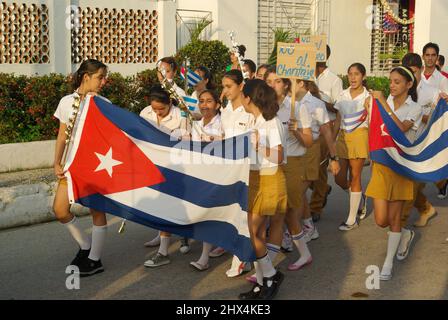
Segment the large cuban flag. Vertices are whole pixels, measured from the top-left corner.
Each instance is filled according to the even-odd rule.
[[[78,125],[65,167],[68,184],[70,202],[76,202],[88,207],[115,215],[149,227],[217,245],[233,253],[243,261],[254,261],[255,255],[250,239],[247,223],[247,206],[249,166],[249,139],[247,134],[220,142],[206,143],[186,141],[181,142],[170,137],[139,116],[113,105],[98,97],[89,97],[84,102]]]
[[[436,182],[444,179],[448,177],[448,105],[442,98],[436,107],[424,133],[413,143],[409,142],[405,135],[399,128],[378,101],[374,99],[371,115],[369,138],[370,155],[372,160],[387,166],[396,172],[413,180],[424,182]]]

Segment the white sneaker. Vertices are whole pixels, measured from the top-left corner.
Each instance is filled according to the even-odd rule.
[[[285,252],[292,252],[294,249],[294,247],[291,235],[290,236],[289,232],[284,232],[284,233],[281,246],[281,250]]]
[[[189,239],[187,238],[182,238],[181,241],[181,245],[179,249],[179,251],[183,254],[187,254],[190,250]]]
[[[387,281],[391,280],[392,276],[392,267],[388,268],[383,266],[383,267],[380,274],[380,280],[383,281]]]
[[[345,222],[340,225],[339,228],[340,231],[349,231],[354,229],[358,227],[359,225],[357,221],[355,221],[355,223],[353,225],[349,225]]]
[[[160,245],[160,235],[159,233],[156,237],[149,241],[145,243],[144,244],[145,247],[156,247]]]
[[[240,261],[238,257],[234,256],[232,260],[232,264],[230,269],[226,271],[226,273],[227,277],[231,278],[236,277],[246,272],[250,272],[252,268],[250,263],[248,263]]]
[[[304,225],[304,230],[305,234],[304,237],[307,243],[313,240],[315,240],[319,238],[319,234],[317,229],[316,226],[310,227],[306,225]]]
[[[415,232],[412,230],[408,231],[410,232],[402,232],[402,235],[400,241],[399,248],[398,248],[396,256],[398,260],[402,261],[406,259],[409,253],[411,244],[415,236]]]
[[[362,196],[363,200],[363,204],[361,209],[358,212],[358,216],[359,220],[364,220],[366,218],[367,214],[367,197],[363,194]]]

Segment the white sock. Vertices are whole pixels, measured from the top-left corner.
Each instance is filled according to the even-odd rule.
[[[255,260],[254,265],[256,272],[256,276],[257,282],[261,287],[263,284],[263,275],[260,264],[256,261]]]
[[[71,221],[62,225],[66,226],[72,236],[78,244],[82,250],[87,250],[91,248],[91,243],[89,238],[87,234],[80,228],[78,220],[75,215]]]
[[[263,257],[257,260],[261,269],[263,276],[264,277],[269,278],[275,275],[276,273],[276,271],[268,254],[266,253],[267,254]]]
[[[171,237],[160,236],[160,244],[158,252],[163,255],[166,256],[168,255],[168,249],[170,242]]]
[[[292,239],[299,252],[300,256],[300,259],[294,264],[299,264],[306,263],[311,256],[311,254],[306,243],[305,234],[303,230],[300,234],[296,235],[292,235]]]
[[[401,232],[389,232],[388,241],[388,245],[387,254],[383,267],[383,269],[390,270],[388,271],[392,270],[394,257],[395,257],[398,247],[400,243],[401,236]]]
[[[203,247],[201,256],[197,262],[203,266],[207,265],[209,261],[209,254],[213,246],[214,245],[204,242],[203,243]]]
[[[346,222],[347,225],[353,225],[356,221],[357,214],[362,197],[362,192],[350,192],[350,209],[349,216]]]
[[[266,244],[266,245],[268,252],[268,254],[272,262],[274,262],[276,257],[280,251],[280,248],[282,247],[270,243]]]
[[[405,228],[402,228],[402,235],[400,239],[399,249],[398,251],[402,253],[406,250],[406,245],[405,241],[402,240],[406,239],[411,237],[410,236],[411,231]]]
[[[312,216],[311,218],[303,219],[303,221],[304,225],[308,227],[309,228],[314,228],[314,224],[312,220]]]
[[[94,225],[92,229],[92,245],[90,253],[88,258],[92,260],[96,261],[100,260],[102,251],[104,244],[106,236],[107,230],[107,225],[101,226],[96,226]]]

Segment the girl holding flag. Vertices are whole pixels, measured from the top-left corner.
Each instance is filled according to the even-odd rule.
[[[175,107],[172,103],[170,96],[160,85],[152,87],[149,95],[150,105],[141,111],[140,116],[144,118],[162,131],[173,136],[178,139],[187,136],[189,137],[190,133],[188,131],[187,119],[181,115],[180,109]],[[171,234],[166,232],[159,232],[159,234],[152,242],[154,243],[145,244],[145,246],[155,246],[159,245],[158,251],[148,260],[143,264],[147,267],[157,267],[171,263],[168,256],[168,249],[170,242]],[[185,253],[189,251],[182,251],[182,245],[181,247],[181,252]]]
[[[349,214],[347,220],[340,225],[339,230],[344,231],[348,231],[358,227],[357,215],[362,196],[361,176],[365,161],[369,157],[368,140],[368,133],[367,112],[364,107],[364,103],[369,96],[369,93],[366,88],[366,68],[361,63],[354,63],[348,69],[348,78],[350,83],[350,87],[342,92],[334,107],[338,111],[334,131],[334,137],[338,139],[336,143],[337,149],[337,154],[340,159],[341,169],[335,180],[338,185],[345,191],[349,192],[350,205]]]
[[[107,66],[99,61],[90,59],[83,62],[77,71],[74,75],[74,87],[77,88],[73,94],[66,96],[61,99],[54,115],[60,122],[59,130],[56,142],[55,156],[54,161],[54,171],[59,180],[58,186],[56,192],[53,206],[53,210],[57,219],[67,228],[74,239],[80,247],[76,256],[70,264],[79,268],[79,273],[81,277],[87,277],[104,271],[101,260],[101,255],[105,240],[107,228],[107,224],[106,215],[102,212],[90,208],[93,222],[92,236],[90,240],[88,235],[83,231],[76,217],[70,211],[70,205],[68,195],[68,190],[67,179],[64,174],[63,161],[64,148],[69,148],[71,144],[65,145],[66,139],[70,141],[76,130],[77,126],[76,118],[81,114],[80,105],[88,94],[95,95],[101,90],[105,83],[107,74]],[[70,137],[68,136],[69,128],[73,125],[74,127]]]
[[[257,282],[250,291],[240,294],[239,298],[243,300],[268,300],[274,298],[278,291],[284,277],[282,273],[275,269],[267,251],[266,242],[266,226],[269,217],[280,216],[279,223],[270,226],[270,235],[281,238],[284,214],[287,208],[287,200],[286,181],[283,166],[286,160],[285,148],[286,138],[283,125],[276,115],[279,109],[275,91],[261,79],[248,80],[244,87],[242,100],[245,110],[253,115],[255,119],[254,131],[251,137],[252,143],[256,153],[256,162],[251,165],[249,184],[248,219],[248,225],[252,242],[257,258],[255,265]]]
[[[244,79],[240,70],[232,70],[227,72],[226,72],[222,80],[223,90],[222,95],[226,98],[228,102],[225,108],[221,108],[221,118],[224,134],[224,138],[227,139],[248,132],[252,127],[254,123],[254,116],[246,111],[242,103],[242,92],[244,85]],[[228,277],[235,277],[240,275],[245,271],[250,271],[251,268],[249,263],[242,262],[234,255],[232,262],[231,268],[225,272]],[[217,247],[210,253],[210,257],[218,257],[225,253],[224,249]]]
[[[200,141],[209,142],[223,139],[223,134],[221,118],[219,110],[220,108],[220,103],[219,98],[216,92],[208,89],[199,94],[199,107],[202,115],[202,119],[198,123],[202,130],[208,135],[200,134],[194,129],[192,133],[192,141]],[[211,244],[204,242],[202,253],[199,260],[191,262],[190,264],[199,271],[203,271],[209,269],[209,255],[212,248]]]
[[[383,228],[389,227],[388,245],[386,258],[381,271],[380,278],[383,282],[392,279],[393,261],[400,243],[402,235],[401,218],[402,211],[405,201],[413,200],[414,196],[414,185],[413,181],[397,173],[392,169],[373,160],[372,169],[372,176],[366,191],[366,196],[370,197],[374,199],[374,212],[377,225]],[[413,141],[420,123],[422,115],[422,108],[417,102],[418,98],[417,91],[417,81],[411,69],[402,66],[392,69],[390,75],[390,88],[391,96],[386,100],[382,92],[378,91],[371,91],[372,98],[378,100],[401,131],[404,132],[409,141]],[[382,129],[381,135],[387,137],[390,135]],[[377,129],[372,127],[370,130]]]

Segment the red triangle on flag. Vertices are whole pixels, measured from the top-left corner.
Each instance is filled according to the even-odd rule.
[[[395,142],[391,136],[382,118],[379,108],[377,100],[373,98],[373,103],[370,122],[369,127],[369,148],[370,152],[372,152],[381,149],[388,148],[392,147],[400,150],[400,149]]]
[[[164,182],[165,178],[154,164],[127,135],[103,115],[92,98],[89,104],[89,109],[83,126],[79,145],[74,158],[68,169],[72,180],[74,200],[98,193],[104,195],[146,187]]]

